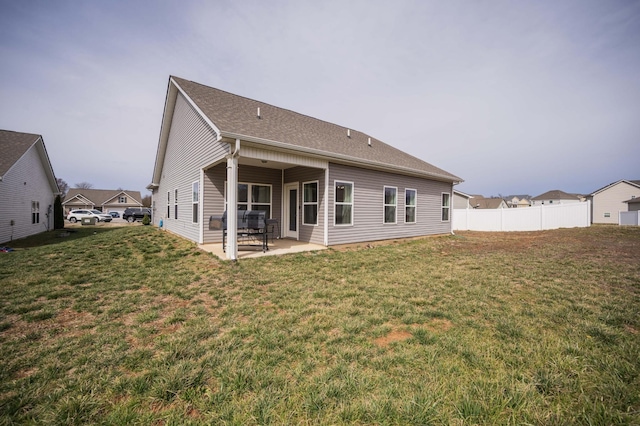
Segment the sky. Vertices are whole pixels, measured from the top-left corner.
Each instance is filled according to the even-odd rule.
[[[500,0],[288,1],[268,0],[242,1],[0,0],[0,129],[42,134],[56,176],[72,186],[85,181],[97,189],[127,189],[149,194],[145,187],[151,182],[169,76],[173,75],[361,131],[464,179],[456,188],[465,193],[489,196],[524,194],[535,196],[551,190],[588,194],[620,179],[640,179],[640,1],[624,0]]]

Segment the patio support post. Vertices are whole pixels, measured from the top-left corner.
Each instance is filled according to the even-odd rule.
[[[235,151],[227,157],[227,241],[226,254],[228,260],[237,261],[237,251],[238,247],[237,242],[237,200],[238,178],[238,158],[240,147],[240,140],[236,138]]]

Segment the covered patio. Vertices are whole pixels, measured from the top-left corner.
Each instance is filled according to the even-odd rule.
[[[237,259],[254,258],[265,256],[281,255],[286,254],[322,250],[328,248],[322,245],[288,239],[276,239],[272,241],[269,239],[269,250],[263,253],[262,249],[258,247],[254,247],[246,248],[240,247],[237,253]],[[227,254],[223,251],[222,242],[208,243],[199,245],[200,249],[213,254],[223,260],[227,260]]]

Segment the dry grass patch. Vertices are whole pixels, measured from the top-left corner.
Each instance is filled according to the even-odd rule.
[[[452,236],[380,243],[309,253],[244,260],[233,266],[200,251],[195,245],[150,227],[98,228],[95,235],[80,227],[67,237],[24,242],[25,249],[0,257],[0,355],[6,363],[0,373],[0,424],[352,424],[635,424],[640,410],[640,339],[640,229],[603,227],[531,233],[462,233]]]

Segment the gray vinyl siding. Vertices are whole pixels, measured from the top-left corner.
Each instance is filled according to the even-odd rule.
[[[14,240],[43,232],[53,228],[53,206],[55,198],[54,191],[43,167],[42,160],[34,144],[12,167],[4,176],[0,184],[0,234],[0,243],[5,243]],[[31,201],[38,201],[40,206],[40,216],[39,223],[32,224]],[[52,212],[47,218],[48,206],[52,206]],[[11,220],[15,222],[11,227]]]
[[[222,235],[221,231],[210,231],[208,227],[208,222],[211,215],[222,215],[225,209],[224,202],[224,187],[226,179],[226,170],[227,164],[226,161],[213,167],[205,171],[204,181],[203,196],[202,195],[204,206],[203,205],[204,226],[204,243],[222,242]]]
[[[329,203],[329,246],[333,245],[369,241],[451,233],[451,221],[443,222],[441,218],[441,198],[443,192],[452,193],[452,184],[443,182],[382,172],[331,163],[329,167],[329,193],[327,199]],[[334,197],[335,181],[354,182],[353,224],[349,226],[334,226]],[[397,224],[384,224],[383,194],[384,186],[398,187]],[[405,200],[405,189],[415,189],[417,193],[417,223],[404,224]]]
[[[226,161],[205,171],[204,215],[206,219],[204,235],[204,242],[209,243],[218,242],[222,242],[222,235],[221,231],[208,231],[208,220],[211,215],[220,215],[224,213],[224,188],[227,176],[226,173]],[[271,185],[271,217],[278,219],[281,223],[282,187],[282,171],[278,169],[263,168],[245,165],[238,166],[238,182],[244,183],[263,184]]]
[[[182,95],[178,93],[167,143],[166,153],[158,189],[154,193],[154,202],[153,221],[157,226],[162,219],[164,228],[168,230],[195,242],[199,242],[200,227],[208,227],[208,216],[200,218],[197,224],[192,223],[192,183],[200,180],[200,171],[207,165],[225,156],[229,149],[227,143],[217,142],[213,131],[185,99]],[[178,192],[178,218],[174,218],[174,198],[176,188]],[[167,191],[171,194],[169,205],[171,215],[167,218]],[[200,182],[201,187],[206,186],[206,182]],[[202,197],[201,202],[207,197]]]
[[[300,214],[298,214],[298,227],[299,233],[297,238],[301,241],[319,244],[324,244],[324,206],[326,201],[325,194],[325,171],[322,169],[303,167],[295,167],[290,169],[285,170],[284,181],[286,183],[298,182],[299,186],[298,194],[299,198]],[[302,220],[303,210],[303,183],[313,181],[318,181],[318,226],[304,225]]]

